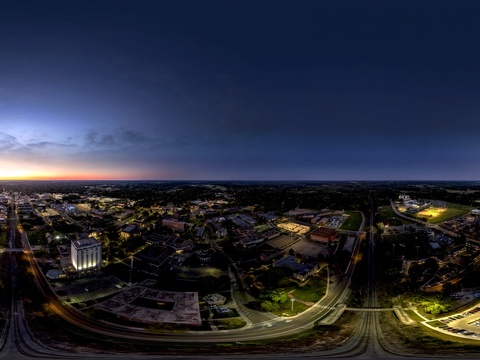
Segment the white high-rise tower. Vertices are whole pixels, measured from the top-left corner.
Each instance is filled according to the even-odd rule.
[[[71,243],[71,259],[73,265],[77,271],[82,271],[86,270],[95,269],[99,270],[101,268],[102,252],[101,243],[92,237],[87,238],[79,240],[73,240]]]

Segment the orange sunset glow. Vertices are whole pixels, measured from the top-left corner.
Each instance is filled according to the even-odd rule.
[[[108,180],[125,179],[125,177],[120,174],[104,173],[96,173],[92,171],[87,172],[77,171],[73,171],[66,169],[54,171],[55,170],[44,170],[36,168],[24,168],[20,167],[16,168],[11,167],[7,168],[0,168],[0,180]]]

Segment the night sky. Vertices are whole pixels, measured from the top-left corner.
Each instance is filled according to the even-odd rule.
[[[6,0],[0,1],[0,179],[135,179],[224,180],[480,180],[480,1],[413,1],[229,0],[141,0]]]

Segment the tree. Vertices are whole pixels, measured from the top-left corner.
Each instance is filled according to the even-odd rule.
[[[412,282],[414,282],[418,280],[418,279],[422,274],[422,270],[421,266],[417,263],[416,262],[412,262],[409,267],[408,272],[409,277]]]
[[[263,300],[265,301],[262,301],[260,305],[261,305],[262,309],[268,312],[273,312],[278,311],[280,307],[279,306],[278,304],[268,300]]]
[[[439,266],[437,262],[434,258],[429,258],[425,261],[425,265],[424,263],[426,269],[430,269],[431,274],[432,273],[434,273],[438,270]]]
[[[198,285],[201,292],[208,293],[216,290],[217,286],[217,278],[211,275],[206,275],[208,276],[202,276],[198,278]]]
[[[290,276],[292,271],[288,269],[277,267],[273,267],[267,271],[261,276],[261,280],[260,280],[265,287],[265,288],[270,289],[274,289],[279,287],[279,285],[280,281]]]
[[[107,232],[107,236],[109,240],[109,241],[116,242],[120,237],[120,233],[116,230],[113,229]]]
[[[446,312],[448,311],[447,306],[440,304],[436,302],[428,301],[424,301],[420,304],[423,306],[426,313],[430,313],[435,315]]]
[[[283,289],[277,289],[269,291],[265,294],[265,297],[269,299],[273,302],[278,303],[286,303],[288,300],[289,299],[287,295]]]
[[[224,270],[224,271],[228,270],[229,261],[228,260],[223,254],[217,251],[216,251],[212,253],[211,258],[211,265],[220,269]]]
[[[280,304],[283,304],[287,302],[289,298],[288,297],[284,290],[280,288],[280,289],[271,290],[266,292],[260,296],[262,309],[269,312],[274,312],[280,310]]]
[[[183,264],[184,266],[193,267],[197,267],[201,266],[201,262],[196,253],[194,253],[187,258],[186,258]]]

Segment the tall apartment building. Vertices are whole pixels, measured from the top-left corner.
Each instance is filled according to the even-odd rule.
[[[99,270],[101,268],[102,252],[101,243],[94,238],[90,237],[85,239],[71,241],[71,259],[73,265],[77,271],[83,271],[93,269]]]

